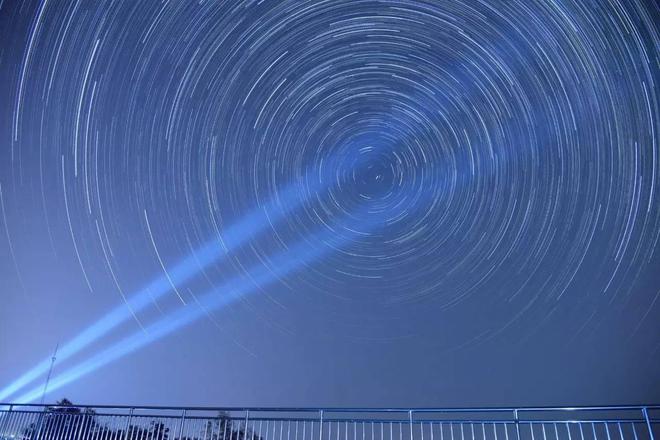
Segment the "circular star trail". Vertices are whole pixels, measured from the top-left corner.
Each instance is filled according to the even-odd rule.
[[[176,288],[184,303],[237,274],[249,281],[251,266],[277,271],[276,256],[303,243],[324,253],[241,302],[215,314],[228,328],[254,315],[273,325],[300,331],[295,320],[337,337],[392,339],[423,335],[435,344],[451,347],[513,331],[527,333],[563,314],[570,316],[567,334],[613,319],[606,310],[625,310],[638,323],[658,315],[654,295],[637,287],[652,280],[660,233],[660,181],[657,5],[640,1],[283,1],[57,2],[52,0],[33,5],[1,5],[5,23],[2,55],[5,111],[1,190],[12,276],[29,285],[30,264],[23,247],[72,261],[68,276],[109,303],[129,299],[132,291],[211,240],[226,241],[229,228],[257,208],[272,220],[225,261],[205,268],[197,278]],[[25,215],[43,239],[25,245]]]

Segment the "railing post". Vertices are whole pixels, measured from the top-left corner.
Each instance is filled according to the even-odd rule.
[[[38,440],[40,437],[41,431],[43,427],[45,417],[47,416],[48,408],[47,406],[44,406],[42,413],[40,415],[38,423],[36,432],[36,436],[31,438],[30,440]]]
[[[409,412],[409,418],[410,436],[410,440],[413,440],[413,412],[411,409]]]
[[[248,429],[249,413],[249,409],[246,409],[245,424],[244,436],[244,440],[248,440]]]
[[[520,429],[518,411],[518,409],[514,409],[514,418],[516,430],[516,438],[517,440],[521,440]]]
[[[183,430],[186,418],[187,410],[185,409],[182,411],[181,422],[179,429],[178,439],[181,440],[183,435]]]
[[[643,415],[649,432],[649,436],[650,440],[654,440],[654,436],[651,422],[648,414],[648,410],[647,407],[643,407],[642,410]]]
[[[319,436],[319,440],[322,440],[323,436],[323,424],[324,414],[324,410],[320,410],[320,421]]]
[[[129,430],[131,426],[132,417],[134,413],[134,408],[130,408],[129,413],[126,424],[124,436],[124,440],[128,439],[129,431]]]
[[[11,415],[11,413],[13,409],[13,405],[11,404],[10,403],[9,408],[4,417],[0,426],[0,433],[3,437],[4,439],[4,431]]]

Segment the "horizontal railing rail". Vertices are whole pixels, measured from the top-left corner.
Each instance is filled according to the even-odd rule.
[[[660,423],[660,405],[622,405],[555,407],[415,408],[331,408],[215,407],[130,406],[124,405],[81,405],[0,403],[0,440],[51,440],[655,440],[654,431]]]

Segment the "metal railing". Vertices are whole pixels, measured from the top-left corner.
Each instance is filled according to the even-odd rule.
[[[25,405],[8,403],[0,405],[0,439],[45,440],[511,440],[655,440],[654,433],[660,421],[660,405],[634,406],[554,407],[521,408],[381,409],[349,408],[198,408],[62,405]]]

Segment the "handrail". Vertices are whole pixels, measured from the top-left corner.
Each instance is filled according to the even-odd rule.
[[[660,405],[629,405],[550,407],[423,408],[308,408],[274,407],[192,407],[115,405],[35,404],[0,403],[0,440],[18,439],[33,440],[289,440],[654,440],[659,423]]]
[[[233,407],[178,406],[126,405],[100,405],[78,404],[67,405],[0,402],[0,407],[32,407],[65,408],[69,407],[82,408],[115,409],[140,410],[145,409],[169,411],[179,411],[183,410],[194,411],[221,411],[242,412],[246,411],[257,412],[304,412],[317,413],[321,411],[333,413],[407,413],[411,411],[415,413],[440,413],[463,412],[467,413],[474,412],[537,412],[560,411],[604,411],[641,410],[645,409],[650,410],[660,409],[660,404],[580,406],[568,406],[564,407],[558,406],[502,407],[457,407],[439,408],[425,407],[407,408],[399,407],[389,408],[385,407],[377,408],[325,407],[251,407],[247,406]]]

